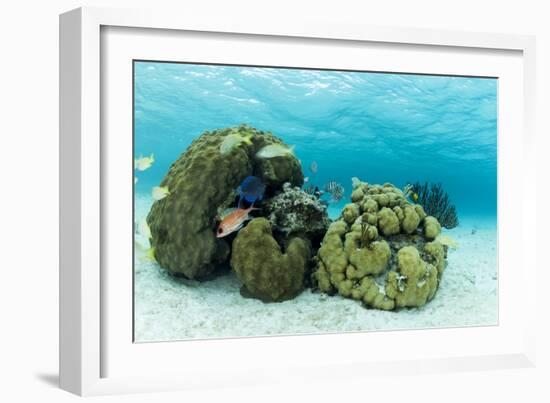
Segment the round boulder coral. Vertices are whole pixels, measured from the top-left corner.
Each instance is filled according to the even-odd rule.
[[[421,206],[413,204],[408,200],[403,191],[388,183],[381,185],[363,183],[355,178],[352,203],[345,206],[340,219],[330,225],[315,259],[316,267],[312,275],[313,284],[317,286],[319,290],[330,294],[337,293],[344,297],[362,301],[366,306],[387,310],[405,307],[419,307],[434,297],[446,262],[446,247],[432,237],[437,237],[440,230],[437,221],[432,217],[427,217]]]
[[[392,235],[398,234],[400,231],[400,224],[399,219],[395,212],[389,208],[385,207],[378,212],[378,226],[382,234],[387,236]]]
[[[406,246],[397,252],[397,259],[398,269],[389,273],[386,284],[386,293],[388,297],[394,299],[397,307],[417,307],[423,305],[434,296],[438,285],[438,271],[434,266],[422,260],[418,250],[412,246]]]
[[[161,200],[155,201],[148,215],[147,220],[152,236],[151,244],[155,249],[155,257],[160,266],[174,274],[182,274],[189,278],[199,279],[207,277],[217,268],[226,264],[229,256],[230,246],[226,238],[218,238],[214,235],[219,213],[235,201],[235,190],[247,176],[253,175],[262,179],[267,186],[266,193],[272,194],[281,189],[286,181],[295,186],[302,186],[303,176],[299,161],[291,154],[265,160],[256,158],[256,153],[263,147],[270,144],[283,144],[281,140],[270,133],[260,131],[245,125],[237,127],[206,132],[194,140],[184,153],[174,162],[160,185],[168,188],[170,194]],[[222,152],[221,147],[226,137],[238,135],[246,140],[239,143],[227,152]]]
[[[309,244],[304,240],[298,237],[291,238],[288,242],[284,252],[272,235],[271,226],[268,220],[264,218],[255,218],[246,227],[239,232],[233,243],[231,266],[250,295],[266,302],[282,301],[293,298],[302,290],[304,278],[310,256]]]
[[[427,239],[431,239],[432,240],[436,238],[441,232],[441,226],[437,219],[436,218],[431,216],[428,216],[424,218],[424,234]]]

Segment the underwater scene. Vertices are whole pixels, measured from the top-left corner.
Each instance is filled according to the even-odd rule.
[[[497,78],[269,67],[214,65],[170,62],[134,61],[134,146],[134,342],[216,338],[494,325],[498,324],[497,231]]]

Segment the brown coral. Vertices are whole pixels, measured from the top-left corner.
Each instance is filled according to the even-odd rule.
[[[445,264],[446,248],[437,241],[429,242],[436,237],[440,230],[439,224],[435,218],[427,217],[421,206],[410,203],[402,191],[389,183],[383,185],[367,184],[356,180],[351,203],[346,205],[342,212],[341,219],[332,223],[324,238],[316,258],[317,266],[313,276],[314,282],[321,291],[329,293],[336,292],[345,297],[363,301],[366,306],[387,310],[404,307],[415,307],[423,305],[435,295]]]

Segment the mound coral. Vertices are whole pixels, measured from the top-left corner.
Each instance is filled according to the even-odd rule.
[[[284,183],[289,182],[294,186],[302,186],[303,176],[299,161],[291,154],[269,159],[259,159],[254,156],[262,147],[272,144],[285,144],[271,133],[259,131],[244,124],[238,127],[205,132],[193,141],[186,151],[174,162],[160,186],[168,189],[170,195],[154,203],[147,217],[147,222],[150,227],[155,256],[160,266],[175,274],[182,274],[189,278],[201,279],[209,275],[218,267],[227,262],[230,252],[230,238],[216,238],[214,232],[219,212],[235,202],[235,190],[246,176],[253,175],[259,177],[266,186],[266,194],[272,195],[281,190]],[[228,135],[244,139],[228,147],[223,147],[223,154],[220,150]]]
[[[283,191],[263,203],[262,213],[270,222],[275,238],[281,242],[293,236],[300,236],[307,239],[317,248],[324,235],[330,223],[327,212],[327,207],[316,197],[307,193],[298,187],[293,187],[288,182],[283,185]]]
[[[403,192],[391,184],[373,185],[354,180],[354,189],[351,196],[353,202],[345,206],[339,219],[331,224],[323,240],[316,257],[316,268],[312,276],[313,282],[320,291],[332,294],[336,292],[342,296],[362,301],[366,306],[386,310],[405,307],[417,307],[423,305],[434,297],[445,266],[447,247],[435,240],[441,231],[440,223],[433,217],[427,216],[422,207],[409,202]]]
[[[304,278],[310,257],[309,243],[301,238],[295,237],[289,239],[284,252],[272,235],[270,222],[264,218],[255,218],[243,229],[239,232],[233,243],[231,262],[231,266],[246,289],[253,297],[261,299],[265,302],[282,301],[295,297],[303,288]]]

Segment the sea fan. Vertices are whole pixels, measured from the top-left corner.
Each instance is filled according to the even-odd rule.
[[[417,182],[412,185],[412,191],[418,195],[418,198],[416,202],[422,206],[427,214],[437,218],[441,225],[446,228],[450,229],[458,226],[459,222],[455,206],[451,202],[449,197],[446,191],[444,191],[441,183],[430,184],[426,182],[423,184]]]

